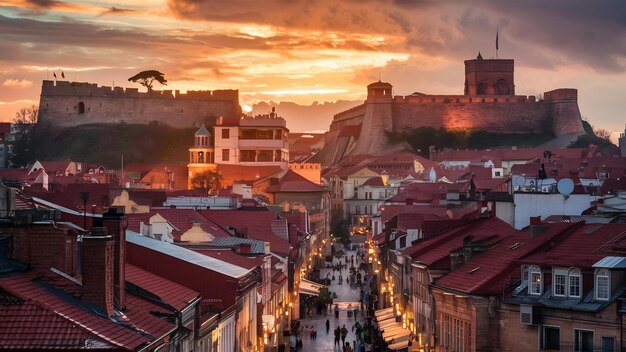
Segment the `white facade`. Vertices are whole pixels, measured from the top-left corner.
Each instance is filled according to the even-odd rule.
[[[287,169],[289,154],[287,137],[288,131],[285,120],[273,114],[253,117],[246,117],[236,120],[219,120],[214,128],[215,152],[215,164],[222,164],[252,166],[280,166]]]
[[[530,224],[530,217],[535,217],[539,216],[543,219],[551,215],[581,215],[581,213],[590,207],[592,202],[599,198],[588,194],[575,194],[565,195],[557,193],[514,193],[514,207],[515,211],[514,222],[515,229],[522,229]]]

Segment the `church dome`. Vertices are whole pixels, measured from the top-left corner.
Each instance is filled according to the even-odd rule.
[[[392,88],[392,86],[391,84],[386,82],[381,82],[380,80],[372,83],[367,86],[369,88],[381,88],[385,89]]]

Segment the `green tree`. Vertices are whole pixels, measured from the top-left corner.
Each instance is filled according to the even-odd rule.
[[[221,187],[222,175],[215,171],[210,171],[210,170],[195,174],[191,179],[191,182],[193,189],[202,190],[206,191],[210,195],[217,195],[217,194]]]
[[[156,81],[162,85],[167,85],[167,81],[164,77],[164,74],[158,71],[154,70],[146,70],[139,73],[129,78],[128,81],[138,83],[147,88],[148,92],[151,92],[154,82]]]
[[[16,115],[13,121],[15,136],[9,154],[9,163],[11,167],[24,167],[34,160],[36,151],[35,145],[36,139],[35,137],[38,118],[39,107],[32,105],[29,107],[22,108],[16,112]]]

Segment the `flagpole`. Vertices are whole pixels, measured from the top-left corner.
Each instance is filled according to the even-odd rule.
[[[499,28],[497,28],[496,43],[496,59],[498,59],[498,55],[499,43],[498,44],[499,38]]]

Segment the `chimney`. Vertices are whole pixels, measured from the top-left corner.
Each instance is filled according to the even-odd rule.
[[[238,253],[241,254],[250,254],[251,252],[251,244],[247,243],[240,243],[238,246]]]
[[[451,266],[450,270],[453,271],[464,264],[465,262],[465,257],[462,251],[460,252],[451,252],[450,255]]]
[[[536,217],[530,217],[530,233],[532,238],[533,238],[539,235],[546,230],[546,226],[542,226],[541,217],[542,216],[538,216]]]
[[[264,254],[269,255],[270,253],[270,242],[264,242]]]
[[[105,227],[108,234],[112,237],[114,244],[114,264],[113,269],[114,277],[113,282],[115,299],[120,309],[126,309],[125,282],[125,262],[126,254],[125,247],[126,243],[125,236],[125,226],[122,225],[126,223],[123,207],[110,207],[107,212],[103,214],[101,226]]]
[[[530,225],[532,226],[536,226],[541,224],[541,216],[536,216],[538,217],[530,217]]]
[[[112,237],[107,234],[106,228],[102,227],[93,227],[91,235],[83,237],[82,254],[82,286],[83,290],[82,301],[94,304],[102,308],[107,316],[112,316],[114,312],[113,272],[114,262],[114,243]]]

